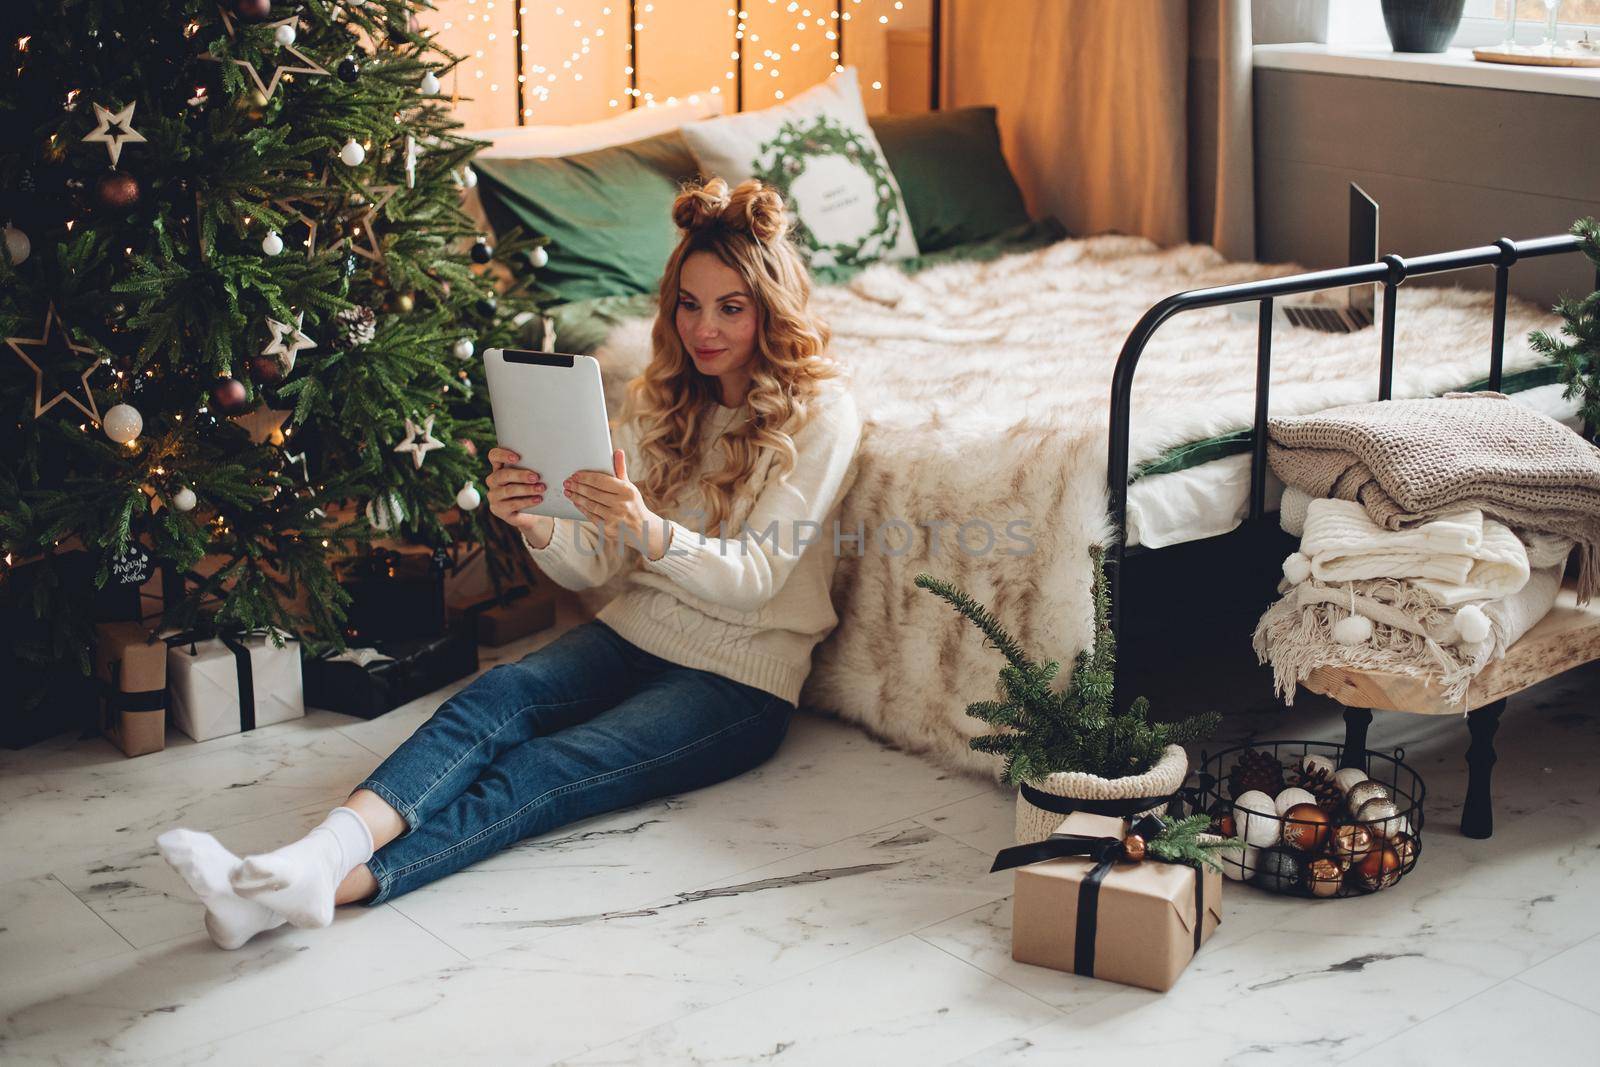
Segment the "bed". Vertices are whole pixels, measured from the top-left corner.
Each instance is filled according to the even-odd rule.
[[[859,474],[842,507],[841,530],[867,532],[868,551],[841,557],[833,588],[840,626],[817,650],[802,702],[860,724],[885,740],[969,773],[994,773],[988,758],[967,748],[983,724],[964,716],[966,703],[991,696],[999,662],[970,624],[911,583],[924,570],[954,582],[990,607],[1031,651],[1066,662],[1090,637],[1088,545],[1113,539],[1107,516],[1107,404],[1116,356],[1133,322],[1170,293],[1301,273],[1294,264],[1229,263],[1207,246],[1160,249],[1140,237],[1060,238],[971,259],[953,255],[911,271],[882,263],[814,291],[812,303],[833,329],[835,350],[850,363],[865,421]],[[1146,349],[1132,403],[1127,541],[1153,549],[1214,536],[1237,527],[1248,511],[1251,455],[1239,437],[1253,419],[1256,322],[1223,309],[1194,311],[1158,334]],[[1481,387],[1490,332],[1491,294],[1440,287],[1409,292],[1396,336],[1395,397]],[[1379,357],[1375,329],[1340,336],[1292,327],[1275,334],[1273,412],[1298,413],[1377,397]],[[1551,321],[1534,306],[1509,300],[1503,390],[1561,419],[1576,413],[1521,338]],[[594,350],[613,400],[649,357],[649,309],[611,310]],[[937,555],[930,537],[902,538],[885,520],[900,519],[921,532],[942,521]],[[1013,520],[1026,521],[1030,551],[1007,532]],[[595,609],[617,591],[605,588],[584,594]],[[1269,510],[1282,488],[1268,485]]]
[[[985,726],[964,714],[968,702],[992,697],[1001,660],[969,623],[912,582],[923,570],[951,581],[985,603],[1034,655],[1067,663],[1091,636],[1089,545],[1115,543],[1122,531],[1108,510],[1109,399],[1117,358],[1136,322],[1170,294],[1297,275],[1299,265],[1228,262],[1206,245],[1159,248],[1144,238],[1118,235],[1071,237],[1058,222],[1024,217],[1013,224],[908,260],[832,270],[815,278],[813,306],[832,328],[834,349],[850,366],[865,425],[855,480],[841,507],[840,530],[865,534],[860,553],[847,541],[833,581],[839,625],[816,652],[802,703],[860,725],[883,741],[926,755],[953,771],[995,777],[999,762],[967,745]],[[1124,425],[1128,477],[1126,542],[1152,550],[1225,534],[1252,512],[1250,431],[1255,415],[1257,317],[1247,306],[1200,308],[1181,315],[1148,340]],[[1408,288],[1396,330],[1393,396],[1415,396],[1483,386],[1492,318],[1493,296],[1456,288]],[[1377,397],[1379,346],[1375,328],[1345,335],[1281,327],[1274,335],[1272,412],[1299,413]],[[558,350],[596,355],[612,406],[648,359],[654,294],[636,283],[633,290],[570,299],[551,311]],[[1503,389],[1561,419],[1574,416],[1549,370],[1525,344],[1527,333],[1554,321],[1524,301],[1507,299]],[[662,189],[653,185],[632,196],[601,188],[623,215]],[[621,574],[606,586],[579,595],[595,611],[621,589]],[[929,164],[890,157],[903,185]],[[489,165],[486,184],[505,184],[518,176]],[[1263,484],[1263,509],[1275,509],[1279,486]],[[588,208],[580,187],[563,209]],[[580,173],[592,185],[597,165],[590,159]],[[620,233],[635,224],[618,214]]]

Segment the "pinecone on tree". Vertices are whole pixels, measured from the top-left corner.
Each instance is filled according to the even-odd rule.
[[[340,339],[345,348],[353,348],[371,341],[375,335],[376,316],[372,309],[363,305],[337,312],[336,318],[339,324]]]
[[[1299,768],[1292,774],[1293,780],[1289,784],[1306,790],[1312,794],[1319,808],[1330,814],[1338,813],[1343,805],[1343,794],[1332,774],[1320,767]]]
[[[1275,797],[1284,787],[1283,769],[1276,757],[1264,750],[1247,750],[1238,758],[1229,779],[1230,792],[1235,799],[1252,789],[1266,793],[1269,797]]]

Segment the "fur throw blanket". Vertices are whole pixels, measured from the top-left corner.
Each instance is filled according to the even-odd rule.
[[[1068,664],[1092,636],[1090,544],[1108,539],[1106,484],[1107,412],[1113,367],[1129,331],[1150,306],[1174,292],[1299,272],[1301,266],[1229,262],[1209,246],[1160,247],[1140,237],[1076,238],[990,260],[946,263],[910,275],[890,264],[875,264],[846,283],[814,288],[810,305],[831,328],[833,352],[850,365],[864,425],[857,480],[842,504],[841,531],[867,531],[862,555],[846,542],[832,585],[839,625],[818,648],[801,702],[860,724],[883,741],[929,756],[948,768],[999,780],[1001,757],[971,751],[968,740],[991,729],[965,712],[967,703],[993,698],[1002,659],[970,622],[912,581],[923,570],[950,581],[987,606],[1034,658]],[[1162,327],[1144,353],[1133,395],[1132,463],[1153,459],[1173,446],[1249,426],[1254,414],[1256,308],[1185,311]],[[1487,374],[1492,300],[1486,292],[1407,286],[1398,320],[1395,396],[1431,395],[1463,387]],[[1283,327],[1273,337],[1273,411],[1304,413],[1375,398],[1380,350],[1374,330],[1344,336]],[[622,321],[596,351],[611,403],[651,357],[649,317]],[[1521,339],[1554,321],[1528,302],[1513,299],[1508,310],[1506,368],[1510,372],[1543,363]],[[586,591],[585,604],[597,608],[621,587]],[[832,550],[824,536],[812,550]],[[1138,693],[1138,677],[1122,680]]]
[[[1568,428],[1495,392],[1353,405],[1312,415],[1269,419],[1269,463],[1282,480],[1316,497],[1333,497],[1361,503],[1377,525],[1393,530],[1412,527],[1450,512],[1476,508],[1515,529],[1528,529],[1570,538],[1581,546],[1578,601],[1585,604],[1600,585],[1600,451]]]

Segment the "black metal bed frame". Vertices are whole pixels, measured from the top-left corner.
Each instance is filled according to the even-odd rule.
[[[1129,444],[1132,386],[1140,358],[1157,329],[1176,314],[1195,309],[1253,302],[1259,303],[1255,399],[1248,515],[1238,528],[1220,537],[1233,536],[1266,517],[1267,427],[1270,382],[1273,305],[1275,298],[1375,283],[1383,284],[1380,354],[1379,400],[1391,400],[1398,287],[1408,278],[1487,266],[1495,270],[1493,321],[1488,388],[1497,391],[1501,385],[1510,269],[1520,260],[1582,251],[1577,236],[1558,235],[1518,241],[1503,238],[1491,245],[1408,258],[1390,254],[1375,262],[1243,283],[1180,292],[1164,298],[1145,313],[1126,338],[1115,368],[1111,394],[1108,460],[1109,517],[1115,534],[1106,552],[1111,632],[1119,640],[1122,633],[1122,564],[1128,556],[1156,550],[1127,546],[1126,511],[1129,482]],[[1492,830],[1488,772],[1495,759],[1491,741],[1506,701],[1500,700],[1470,713],[1469,788],[1461,824],[1465,835],[1488,838]],[[1346,708],[1346,753],[1364,752],[1371,709]]]

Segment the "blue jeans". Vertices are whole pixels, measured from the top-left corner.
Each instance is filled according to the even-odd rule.
[[[372,906],[435,880],[527,838],[580,819],[721,781],[762,763],[778,749],[796,706],[777,696],[708,671],[680,666],[640,649],[600,621],[592,619],[517,662],[495,666],[452,697],[356,787],[373,791],[398,811],[408,826],[401,836],[376,851],[368,865],[380,888],[363,903]]]

